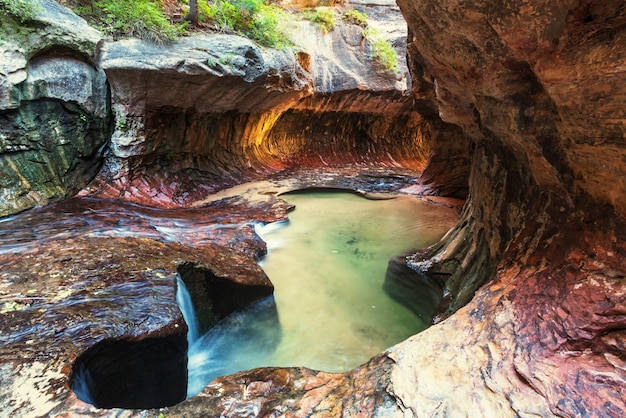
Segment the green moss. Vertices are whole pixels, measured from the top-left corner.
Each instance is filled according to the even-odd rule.
[[[20,20],[22,23],[34,18],[36,14],[39,7],[39,4],[34,4],[27,0],[0,0],[0,10],[13,16]]]
[[[23,39],[36,32],[36,29],[30,26],[22,24],[18,19],[11,14],[6,14],[0,17],[0,45],[6,40],[13,39]]]
[[[368,28],[363,31],[363,36],[367,39],[371,46],[371,57],[383,66],[382,67],[386,70],[394,73],[398,71],[398,56],[396,51],[388,41],[382,38],[376,30],[372,28]]]
[[[3,303],[0,308],[0,314],[3,314],[16,311],[22,310],[27,308],[31,305],[30,304],[17,302],[18,301],[10,301]]]
[[[37,6],[33,6],[27,0],[0,0],[0,32],[0,44],[7,40],[25,39],[37,30],[26,23],[34,18],[37,10]]]
[[[334,29],[336,24],[335,19],[334,9],[330,7],[318,7],[314,9],[305,13],[305,18],[318,26],[324,33],[328,33]]]
[[[368,23],[367,22],[368,18],[367,14],[356,9],[352,8],[343,14],[342,18],[345,21],[352,24],[364,27],[367,27]]]

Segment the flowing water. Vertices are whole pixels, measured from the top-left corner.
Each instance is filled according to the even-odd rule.
[[[191,296],[179,274],[177,276],[177,286],[176,299],[188,328],[187,337],[189,347],[198,340],[199,334],[199,327],[196,315],[195,314],[192,301]]]
[[[459,216],[451,209],[433,205],[413,197],[403,196],[388,200],[367,200],[352,193],[317,192],[285,195],[284,199],[296,206],[288,221],[257,227],[257,232],[268,245],[268,254],[260,263],[275,287],[274,297],[262,301],[224,320],[189,348],[189,396],[197,393],[215,377],[256,367],[277,366],[301,366],[332,372],[344,371],[358,366],[385,349],[426,328],[429,317],[423,320],[387,296],[382,288],[389,259],[410,249],[423,247],[436,243],[456,222]]]

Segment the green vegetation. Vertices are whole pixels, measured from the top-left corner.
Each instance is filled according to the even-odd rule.
[[[334,29],[336,24],[335,19],[334,9],[330,7],[318,7],[304,14],[305,18],[310,21],[317,25],[324,33],[328,33]]]
[[[155,42],[162,43],[174,40],[185,31],[186,24],[172,25],[163,12],[158,2],[149,0],[100,0],[87,7],[76,7],[76,12],[89,20],[106,33],[113,35],[135,36]]]
[[[28,308],[30,305],[26,303],[21,303],[14,301],[9,301],[2,304],[0,310],[0,314],[3,314],[16,311],[22,310]]]
[[[120,129],[122,130],[126,128],[127,122],[125,118],[121,118],[117,120],[116,121],[116,129]]]
[[[27,0],[0,0],[0,9],[5,13],[11,14],[19,19],[22,23],[31,19],[35,16],[39,6],[34,4]]]
[[[356,9],[352,8],[343,14],[342,18],[347,22],[356,25],[363,27],[367,27],[367,22],[368,16],[367,14]]]
[[[396,51],[390,43],[381,37],[377,30],[372,28],[368,28],[363,31],[363,35],[369,42],[371,46],[371,54],[373,59],[380,63],[385,70],[390,71],[394,73],[398,71],[398,56]]]
[[[284,33],[278,28],[279,22],[287,21],[287,13],[277,6],[267,4],[262,0],[216,0],[209,5],[206,1],[200,0],[198,4],[200,22],[213,21],[219,30],[233,31],[250,38],[266,46],[278,48],[283,48],[291,44]]]

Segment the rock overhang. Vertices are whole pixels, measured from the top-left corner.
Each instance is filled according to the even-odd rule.
[[[576,383],[550,373],[554,360],[545,344],[551,338],[564,342],[580,363],[609,370],[619,352],[619,332],[619,310],[624,251],[620,245],[623,220],[620,185],[609,192],[593,178],[604,178],[615,162],[610,156],[622,155],[623,118],[611,118],[608,124],[594,124],[589,132],[579,123],[571,124],[570,111],[548,98],[565,96],[562,81],[541,88],[527,71],[555,75],[559,67],[537,69],[519,57],[527,53],[531,44],[514,42],[516,60],[494,66],[505,73],[492,77],[502,82],[494,90],[488,75],[478,77],[475,68],[483,68],[476,49],[467,52],[472,58],[467,69],[454,53],[447,50],[424,51],[424,46],[431,37],[446,36],[446,31],[436,34],[427,34],[410,42],[417,68],[431,73],[436,81],[443,116],[463,126],[466,134],[455,138],[470,138],[472,173],[472,198],[461,225],[439,249],[437,261],[450,261],[439,275],[469,275],[474,281],[457,292],[470,299],[483,280],[489,280],[499,271],[494,282],[480,290],[475,301],[438,327],[395,350],[392,383],[386,378],[380,385],[404,407],[427,414],[442,406],[439,400],[443,395],[448,412],[485,408],[495,411],[525,412],[539,414],[577,414],[595,403],[577,397],[571,402],[561,402],[555,398],[572,395]],[[445,387],[447,392],[442,394],[433,385],[415,389],[424,376],[435,377],[442,358],[453,353],[463,347],[464,356],[459,358],[460,372],[446,382],[463,385],[467,375],[480,374],[484,377],[469,393],[467,385],[463,387],[466,398],[448,396],[456,390],[454,384]],[[546,335],[538,336],[529,328],[516,328],[516,320],[542,310],[533,305],[526,311],[533,292],[549,295],[552,300],[543,300],[557,313],[545,312],[546,324],[557,324],[565,318],[569,328],[541,328]],[[572,310],[558,310],[556,304],[572,302],[562,298],[565,293],[589,302],[590,311],[603,313],[609,328],[596,324],[585,338],[578,338],[576,328],[586,322]],[[591,282],[599,294],[609,288],[617,298],[608,298],[617,308],[598,311],[599,301],[569,290],[585,289]],[[217,393],[225,388],[245,406],[246,401],[235,386],[258,378],[244,374],[238,377],[222,379],[222,386],[209,388],[207,393]],[[495,10],[484,10],[465,14],[467,27],[446,26],[467,32],[469,39],[480,39],[489,29],[471,32],[474,25]],[[588,121],[592,112],[613,109],[619,101],[603,92],[603,104],[589,104],[582,120]],[[405,12],[410,20],[431,19],[435,27],[446,14],[463,13],[464,9],[451,7],[436,17],[425,14],[421,17],[412,9]],[[603,345],[613,347],[603,358],[584,350],[584,339],[591,339],[593,349]],[[602,13],[590,6],[583,23],[602,22]],[[608,391],[621,389],[619,377],[605,375]],[[572,160],[581,164],[573,169],[575,186],[564,180]],[[529,279],[527,293],[516,291],[519,277]],[[592,50],[597,52],[612,41],[605,36],[596,45]],[[530,13],[523,16],[528,27],[518,33],[527,33],[534,21]],[[563,132],[574,132],[576,145],[571,148]],[[567,224],[575,225],[581,233],[560,233]],[[585,56],[570,43],[569,58]],[[533,363],[523,352],[527,349],[539,355]],[[565,368],[585,382],[589,375]],[[583,173],[583,162],[589,162],[593,176]],[[583,273],[578,276],[562,263],[574,265]],[[465,334],[446,339],[446,333],[458,333],[460,328]],[[554,120],[554,110],[567,116],[561,120]],[[326,383],[338,377],[314,376]],[[458,52],[472,43],[457,42]],[[452,62],[444,66],[438,57],[447,57]],[[502,21],[509,22],[515,14],[505,14]],[[526,137],[538,134],[540,140],[536,143]],[[619,26],[609,23],[612,29],[620,37]],[[268,387],[262,377],[255,387]],[[469,80],[467,84],[457,83],[456,76]],[[525,341],[516,342],[511,335],[521,335]],[[619,75],[620,66],[606,66]],[[450,164],[448,158],[439,158],[439,164]],[[559,24],[549,24],[550,31],[558,30]],[[501,260],[512,260],[513,266],[502,264]],[[445,2],[432,7],[455,6]],[[565,385],[551,386],[550,379]],[[353,106],[354,101],[345,100],[345,106]],[[583,253],[572,251],[579,244]],[[544,131],[533,131],[538,126],[545,126]],[[235,159],[230,163],[253,162]],[[432,351],[432,356],[415,354]],[[553,293],[560,286],[567,291]],[[620,408],[613,403],[609,412]],[[457,298],[454,310],[462,305]],[[450,340],[459,342],[451,349]],[[477,332],[475,340],[467,336]],[[552,11],[545,16],[558,16]],[[537,396],[538,386],[544,391]],[[584,278],[595,277],[588,283]],[[466,91],[475,88],[476,94]]]

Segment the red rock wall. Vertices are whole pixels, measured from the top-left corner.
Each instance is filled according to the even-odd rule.
[[[626,390],[626,314],[626,159],[625,130],[626,66],[625,62],[626,14],[624,1],[467,1],[445,0],[435,2],[398,0],[410,26],[413,69],[422,71],[422,84],[417,83],[415,93],[429,99],[428,83],[432,82],[437,108],[443,121],[459,125],[471,143],[470,197],[460,224],[445,242],[425,253],[416,255],[409,264],[446,282],[450,293],[440,318],[446,318],[471,299],[478,288],[474,301],[454,315],[455,321],[471,322],[464,343],[466,350],[483,345],[491,355],[512,355],[513,359],[505,365],[476,359],[465,371],[474,377],[468,386],[483,381],[498,387],[492,367],[496,366],[514,386],[530,388],[533,394],[542,398],[549,413],[561,416],[623,416]],[[514,326],[485,337],[485,332],[506,312],[513,312]],[[477,391],[473,402],[487,402],[487,392]],[[446,328],[433,327],[429,332],[451,332]],[[441,358],[453,350],[442,346]],[[451,396],[445,402],[456,403]]]

